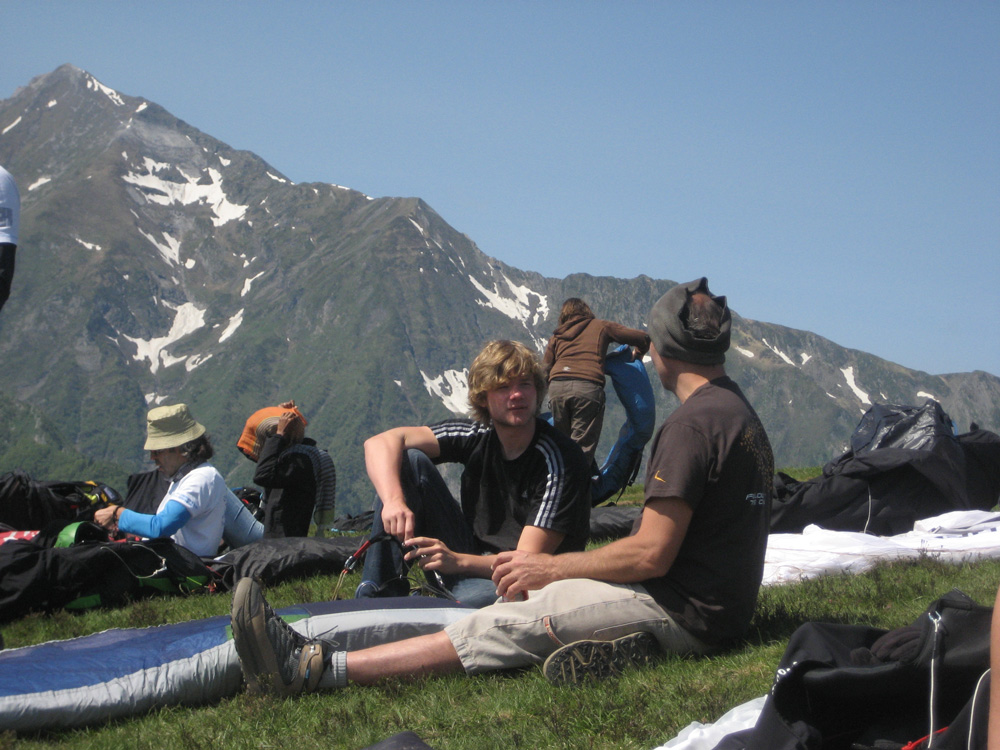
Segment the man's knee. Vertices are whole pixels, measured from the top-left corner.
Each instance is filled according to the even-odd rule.
[[[403,465],[403,470],[409,472],[410,477],[415,483],[419,483],[420,478],[430,472],[439,473],[432,460],[422,451],[415,449],[407,449],[404,453],[405,459]]]

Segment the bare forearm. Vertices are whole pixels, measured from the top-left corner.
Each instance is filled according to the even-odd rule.
[[[490,578],[492,574],[492,567],[497,555],[480,555],[456,553],[457,570],[455,572],[464,575],[481,578]]]
[[[555,580],[574,578],[587,578],[615,583],[634,583],[665,574],[666,570],[660,559],[649,546],[634,543],[635,537],[628,537],[602,547],[583,552],[561,554],[553,557]]]
[[[521,550],[500,553],[495,563],[492,579],[497,585],[498,596],[506,596],[539,589],[557,580],[586,578],[614,583],[636,583],[666,574],[673,563],[685,535],[691,514],[690,507],[678,498],[648,500],[638,533],[596,549],[582,552],[557,555],[535,554]]]
[[[403,456],[403,442],[388,434],[384,433],[368,439],[364,444],[366,469],[378,497],[386,504],[397,502],[404,503],[402,486],[400,480],[400,472]]]

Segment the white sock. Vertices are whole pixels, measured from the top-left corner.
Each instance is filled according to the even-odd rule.
[[[333,651],[328,658],[326,668],[323,673],[317,686],[320,689],[341,688],[346,687],[348,683],[347,674],[347,651]]]

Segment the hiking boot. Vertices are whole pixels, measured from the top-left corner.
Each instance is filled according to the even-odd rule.
[[[290,627],[267,603],[259,583],[250,577],[239,579],[233,598],[231,620],[234,642],[248,690],[253,693],[270,693],[278,695],[292,695],[315,689],[324,670],[325,646],[321,641],[309,641]]]
[[[655,636],[647,632],[637,632],[611,641],[593,640],[583,640],[568,644],[554,651],[544,662],[543,673],[550,682],[557,685],[578,685],[590,681],[600,681],[619,675],[627,668],[651,663],[661,650]]]

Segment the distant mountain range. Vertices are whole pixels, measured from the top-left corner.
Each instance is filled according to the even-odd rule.
[[[676,282],[642,276],[630,280],[579,274],[553,280],[488,257],[419,198],[374,198],[336,184],[295,184],[256,155],[235,149],[199,131],[148,100],[117,92],[68,64],[33,80],[0,104],[0,162],[17,178],[23,199],[21,239],[12,297],[0,316],[0,402],[9,418],[0,431],[0,471],[26,467],[40,479],[107,479],[103,476],[51,476],[49,471],[107,472],[117,482],[143,465],[144,412],[152,404],[185,401],[209,428],[217,449],[216,464],[233,485],[249,482],[252,466],[234,448],[244,421],[255,409],[294,397],[310,421],[307,432],[330,450],[339,470],[338,508],[353,513],[369,505],[373,493],[364,474],[361,442],[389,425],[425,423],[465,411],[464,371],[485,340],[502,337],[524,340],[542,351],[564,298],[584,297],[599,316],[640,328],[652,303]],[[874,402],[914,404],[937,398],[964,432],[971,422],[1000,431],[1000,379],[984,372],[936,375],[913,371],[804,331],[741,318],[736,312],[728,368],[758,410],[774,445],[779,467],[823,464],[842,450],[863,412]],[[601,454],[608,449],[624,416],[611,393]],[[660,419],[675,405],[653,377]]]

